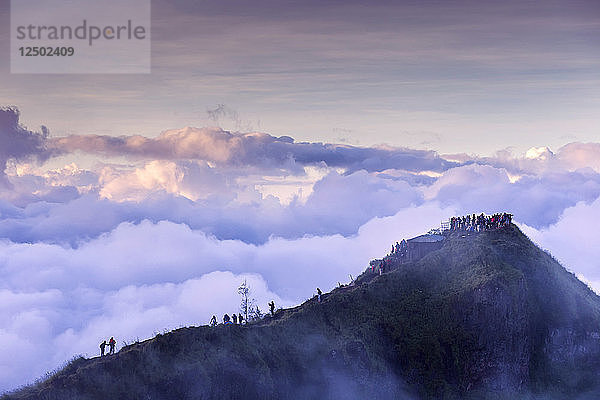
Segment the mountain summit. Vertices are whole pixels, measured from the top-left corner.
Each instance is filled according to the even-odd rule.
[[[79,358],[43,382],[6,395],[2,399],[315,399],[431,399],[598,398],[600,392],[600,298],[547,253],[539,249],[513,224],[498,229],[481,232],[448,231],[442,236],[416,238],[407,243],[411,256],[386,256],[384,274],[375,270],[375,263],[352,283],[291,309],[279,310],[272,316],[248,325],[225,325],[184,328],[123,348],[118,354],[92,359]]]

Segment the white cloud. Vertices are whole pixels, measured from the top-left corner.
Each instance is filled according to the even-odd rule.
[[[98,191],[85,192],[74,186],[51,186],[42,173],[11,177],[14,187],[18,188],[19,208],[5,203],[6,212],[0,219],[0,234],[16,242],[44,241],[76,245],[113,229],[122,221],[138,222],[144,219],[155,221],[168,220],[185,224],[223,239],[238,239],[253,243],[263,243],[272,235],[288,238],[339,233],[346,235],[355,234],[360,226],[375,216],[390,216],[407,206],[421,204],[423,199],[420,189],[401,179],[359,171],[345,176],[333,171],[323,176],[324,171],[312,172],[302,182],[295,176],[288,181],[292,187],[298,183],[311,190],[306,198],[294,198],[287,204],[270,194],[262,195],[260,191],[273,184],[266,182],[268,177],[238,176],[240,172],[230,172],[193,162],[155,161],[133,169],[104,166],[98,174]],[[28,190],[39,187],[35,196]],[[284,197],[275,188],[273,194]],[[15,202],[10,195],[6,200]],[[70,176],[72,169],[65,169]]]
[[[544,146],[542,147],[533,147],[527,150],[525,157],[526,159],[541,160],[543,161],[551,159],[554,157],[554,154],[548,147]]]
[[[205,162],[179,162],[155,160],[146,163],[141,167],[123,170],[108,166],[102,169],[99,180],[100,187],[99,196],[117,201],[143,201],[150,193],[162,191],[187,198],[191,200],[205,199],[212,195],[218,194],[224,197],[228,192],[230,197],[234,196],[228,181],[230,178]]]
[[[524,225],[523,229],[526,234],[543,248],[548,250],[566,267],[572,271],[583,276],[599,294],[600,292],[600,249],[598,237],[598,221],[600,221],[600,198],[589,204],[582,202],[572,207],[565,209],[558,222],[546,228],[539,230]]]
[[[590,168],[600,173],[600,143],[571,143],[560,148],[558,152],[557,157],[564,166],[570,170]]]

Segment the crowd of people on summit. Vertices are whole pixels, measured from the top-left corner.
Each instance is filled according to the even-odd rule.
[[[404,238],[401,242],[397,242],[393,244],[391,250],[391,254],[397,256],[401,257],[405,255],[407,253],[408,249],[408,244],[407,242]]]
[[[484,215],[483,213],[479,215],[474,214],[460,217],[452,217],[450,220],[450,231],[469,231],[478,232],[497,229],[510,225],[512,221],[512,214],[506,213],[499,213],[491,215]]]
[[[506,213],[498,213],[491,215],[486,215],[482,213],[480,215],[474,214],[458,217],[452,217],[448,222],[443,222],[441,228],[431,230],[430,234],[434,233],[438,235],[453,231],[480,232],[498,229],[508,226],[512,223],[512,214]],[[408,260],[411,247],[407,241],[404,239],[391,245],[391,251],[387,256],[380,260],[371,260],[370,267],[372,273],[378,272],[380,275],[392,269],[392,264]]]

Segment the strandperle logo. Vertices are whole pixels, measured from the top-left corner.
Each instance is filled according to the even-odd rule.
[[[134,25],[133,20],[128,20],[126,25],[105,26],[101,27],[94,25],[88,25],[88,21],[84,19],[82,23],[74,28],[68,25],[58,26],[35,25],[19,26],[15,27],[17,32],[16,37],[19,40],[71,40],[75,39],[87,41],[91,47],[95,41],[100,39],[109,40],[143,40],[147,38],[146,33],[146,28],[141,25]]]
[[[150,73],[150,22],[150,0],[11,0],[11,73]]]

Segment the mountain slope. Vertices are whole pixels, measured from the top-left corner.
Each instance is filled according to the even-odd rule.
[[[514,225],[500,230],[473,234],[453,233],[446,237],[441,248],[415,262],[399,263],[389,258],[393,270],[380,276],[367,269],[352,286],[339,288],[324,296],[321,303],[312,299],[295,308],[277,312],[275,316],[251,325],[185,328],[124,348],[117,355],[88,360],[78,359],[46,381],[1,399],[220,399],[407,398],[444,398],[501,399],[549,396],[573,398],[598,395],[600,371],[600,298],[547,254],[536,247]]]

